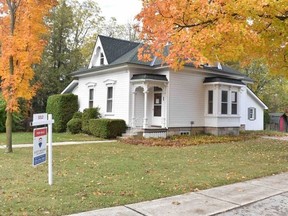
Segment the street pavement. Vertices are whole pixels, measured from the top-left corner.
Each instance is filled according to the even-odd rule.
[[[244,182],[232,184],[191,193],[138,203],[115,207],[102,209],[74,214],[69,216],[200,216],[207,215],[230,216],[238,215],[249,216],[288,216],[288,173],[283,173],[277,175],[251,180]]]

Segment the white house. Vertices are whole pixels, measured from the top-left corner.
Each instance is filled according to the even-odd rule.
[[[196,68],[191,65],[185,66],[182,71],[176,72],[164,64],[156,57],[150,62],[140,61],[137,57],[137,51],[141,44],[139,43],[116,39],[100,35],[97,39],[95,48],[88,68],[73,72],[72,75],[75,79],[68,85],[62,93],[72,93],[78,95],[80,110],[90,107],[99,107],[103,118],[124,119],[128,127],[133,131],[142,131],[145,137],[165,136],[175,134],[186,134],[200,132],[212,133],[217,135],[224,134],[238,134],[240,129],[251,130],[263,130],[263,113],[266,106],[245,84],[253,82],[250,78],[224,65],[210,66],[205,65],[200,68]]]

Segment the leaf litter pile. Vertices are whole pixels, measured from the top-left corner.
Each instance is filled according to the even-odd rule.
[[[154,146],[176,147],[180,147],[198,145],[206,144],[229,143],[234,142],[245,141],[259,138],[262,136],[282,136],[286,135],[282,133],[260,132],[243,132],[245,133],[240,133],[240,135],[239,136],[231,135],[222,136],[206,135],[202,134],[194,135],[188,136],[190,135],[180,136],[174,136],[166,138],[148,138],[138,137],[128,138],[120,141],[127,144],[135,145]]]

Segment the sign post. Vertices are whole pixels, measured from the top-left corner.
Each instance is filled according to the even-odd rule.
[[[48,157],[49,155],[48,162],[48,181],[49,185],[52,185],[53,183],[53,174],[52,161],[53,157],[52,150],[52,123],[48,124],[48,153],[49,151]],[[49,114],[48,117],[48,121],[53,121],[54,123],[54,120],[52,120],[52,114]]]
[[[48,181],[49,185],[53,185],[53,178],[52,161],[53,157],[52,156],[52,123],[53,125],[54,121],[52,118],[52,114],[43,113],[39,114],[34,114],[33,117],[33,121],[30,126],[35,126],[48,125]],[[37,144],[39,148],[44,149],[43,140],[45,140],[45,155],[44,157],[43,151],[38,157],[35,161],[40,161],[37,165],[45,162],[46,160],[46,141],[47,130],[46,126],[45,128],[34,129],[34,130],[43,131],[37,133],[38,135],[34,142],[37,143],[33,145],[37,148]],[[45,136],[41,136],[44,130],[46,131],[46,132]],[[35,159],[34,156],[34,150],[33,152],[33,163]],[[42,139],[41,138],[42,143],[40,145],[40,136]],[[45,158],[45,161],[43,161],[44,159]]]

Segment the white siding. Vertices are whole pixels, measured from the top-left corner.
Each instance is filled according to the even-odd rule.
[[[238,88],[239,100],[238,108],[240,109],[240,116],[224,116],[216,118],[219,113],[220,89],[212,86],[214,93],[214,105],[215,113],[212,115],[207,115],[207,92],[208,88],[203,84],[204,79],[210,75],[191,70],[187,70],[179,72],[165,70],[156,72],[159,74],[166,75],[168,82],[168,87],[166,93],[165,103],[163,105],[167,103],[167,106],[164,111],[168,127],[190,127],[193,120],[193,127],[236,127],[244,124],[247,130],[263,130],[263,104],[261,105],[250,92],[247,92],[247,87],[242,87],[240,92]],[[122,69],[122,71],[99,74],[79,78],[79,82],[77,87],[73,91],[78,97],[81,112],[89,106],[89,88],[94,87],[94,107],[99,107],[102,117],[107,118],[115,118],[124,119],[127,125],[131,125],[132,107],[132,86],[129,81],[134,74],[145,73],[146,71],[133,69],[129,71]],[[143,90],[138,89],[135,103],[136,107],[136,126],[142,126],[144,114],[144,99]],[[115,83],[113,86],[113,113],[106,113],[107,97],[107,80]],[[153,88],[149,88],[147,110],[148,124],[151,124],[153,105]],[[248,107],[256,107],[256,120],[252,121],[248,120]],[[221,89],[226,87],[222,85]]]
[[[242,95],[241,93],[243,104],[242,102],[241,113],[241,118],[240,122],[245,125],[245,130],[263,130],[264,124],[264,109],[262,105],[257,102],[253,96],[249,93],[248,92],[246,86],[243,90]],[[249,107],[253,107],[256,108],[256,119],[251,121],[251,120],[248,119],[248,109]]]
[[[79,110],[82,111],[86,108],[88,108],[89,102],[89,89],[87,83],[92,82],[97,84],[94,88],[94,107],[100,107],[100,112],[103,118],[114,118],[124,119],[128,125],[129,117],[128,115],[129,111],[129,76],[127,71],[118,72],[106,74],[102,74],[84,77],[80,77],[77,91],[73,91],[74,94],[78,95],[79,105],[80,106]],[[111,80],[116,81],[113,87],[113,109],[112,113],[106,113],[107,99],[107,84],[106,80]]]
[[[194,127],[200,127],[204,126],[204,88],[203,83],[204,79],[204,75],[198,73],[185,71],[179,72],[170,72],[169,89],[169,122],[169,127],[191,127],[191,121],[194,121]]]

